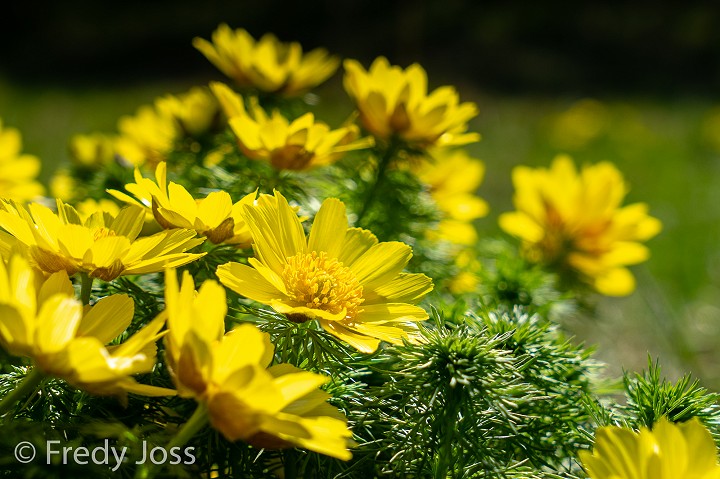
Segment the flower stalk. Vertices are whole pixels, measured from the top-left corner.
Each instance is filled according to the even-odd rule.
[[[27,396],[38,387],[45,377],[38,367],[33,367],[27,374],[23,380],[10,392],[0,400],[0,417],[6,413],[18,402]]]

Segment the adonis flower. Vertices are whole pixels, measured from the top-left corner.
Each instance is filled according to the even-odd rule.
[[[223,191],[212,192],[205,198],[197,200],[182,186],[173,182],[167,183],[165,161],[157,165],[155,173],[156,181],[142,177],[138,169],[135,169],[135,183],[126,184],[126,190],[134,194],[138,200],[116,190],[107,191],[115,197],[127,203],[151,209],[156,220],[164,229],[180,228],[193,229],[198,233],[207,237],[212,243],[219,244],[224,242],[245,246],[249,245],[251,238],[243,217],[242,205],[253,203],[256,193],[251,193],[233,205],[230,195]]]
[[[173,150],[174,144],[180,135],[180,129],[175,119],[169,111],[161,110],[153,106],[145,105],[139,108],[134,116],[123,116],[118,121],[118,129],[120,136],[116,138],[114,148],[116,153],[124,160],[130,164],[140,166],[146,163],[153,167],[158,163],[165,160],[168,154]]]
[[[344,85],[348,93],[356,103],[363,126],[376,137],[386,140],[397,137],[414,146],[420,147],[460,145],[479,141],[480,137],[477,133],[467,133],[467,122],[477,114],[476,104],[467,102],[460,104],[458,95],[455,89],[449,86],[441,87],[428,94],[426,72],[420,65],[414,64],[404,70],[397,66],[391,66],[386,58],[378,57],[367,72],[356,60],[346,60],[344,64],[345,70]]]
[[[30,358],[44,374],[61,378],[78,387],[94,394],[124,396],[129,392],[152,396],[174,394],[172,390],[139,384],[130,375],[151,372],[156,362],[156,340],[163,335],[159,333],[164,323],[162,319],[153,321],[119,346],[104,346],[125,331],[131,322],[134,310],[133,300],[124,294],[108,296],[98,301],[94,306],[85,308],[74,296],[73,287],[65,271],[54,273],[43,282],[41,274],[33,271],[27,261],[19,255],[13,255],[7,267],[0,259],[0,345],[11,354]]]
[[[192,136],[197,136],[206,132],[210,129],[219,113],[218,104],[213,94],[205,88],[194,87],[186,93],[179,95],[167,95],[156,100],[156,105],[158,110],[169,115],[177,121],[179,125],[186,134]]]
[[[94,278],[110,281],[121,275],[140,274],[162,271],[167,267],[181,266],[202,257],[204,253],[194,254],[185,252],[202,243],[204,238],[197,238],[194,230],[178,229],[162,232],[148,237],[138,238],[145,215],[144,209],[134,206],[124,208],[116,217],[99,210],[84,221],[73,207],[58,200],[58,214],[46,207],[33,202],[26,208],[16,203],[0,202],[0,224],[10,235],[0,235],[0,251],[8,251],[13,244],[27,248],[32,265],[47,273],[53,273],[64,270],[70,275],[80,271]]]
[[[717,451],[712,436],[696,417],[682,424],[674,424],[663,418],[654,425],[652,431],[644,427],[638,432],[618,427],[601,427],[596,432],[594,452],[580,451],[580,458],[588,474],[591,479],[720,479],[720,467],[717,463]]]
[[[250,259],[250,266],[232,262],[219,267],[217,273],[222,283],[243,296],[268,305],[297,322],[317,319],[325,330],[363,352],[374,352],[382,340],[401,345],[403,339],[414,340],[418,339],[417,322],[428,318],[427,312],[416,305],[433,287],[432,280],[423,274],[401,273],[412,256],[411,247],[401,242],[379,242],[371,232],[360,228],[349,228],[344,204],[335,198],[324,201],[315,218],[309,238],[305,237],[301,223],[283,196],[276,191],[275,198],[262,194],[254,208],[245,207],[249,227],[252,233],[256,258]]]
[[[499,220],[500,225],[506,232],[523,240],[526,255],[531,261],[544,263],[576,272],[602,294],[617,296],[630,294],[635,289],[635,279],[625,266],[644,262],[649,257],[649,250],[640,243],[655,236],[661,229],[661,222],[647,214],[648,206],[642,203],[620,206],[628,190],[621,174],[611,163],[605,162],[585,167],[579,173],[568,156],[558,156],[549,169],[518,167],[513,171],[513,181],[516,191],[513,202],[518,211],[502,214]]]
[[[165,341],[167,362],[180,396],[193,398],[206,405],[212,426],[219,431],[230,441],[243,440],[258,447],[275,448],[298,446],[345,460],[352,458],[347,446],[350,435],[344,416],[325,402],[331,396],[317,388],[329,381],[327,377],[300,370],[289,364],[280,364],[268,368],[274,353],[269,335],[249,324],[242,325],[224,335],[224,321],[227,309],[225,290],[213,280],[205,281],[197,293],[194,289],[193,279],[188,272],[184,273],[182,285],[178,287],[176,272],[171,270],[166,273],[166,311],[169,333]]]
[[[36,181],[41,165],[40,160],[33,155],[21,154],[22,146],[22,139],[18,130],[13,128],[4,128],[0,119],[0,198],[7,198],[22,201],[31,200],[43,194],[44,190],[41,184]]]
[[[212,35],[212,43],[200,38],[195,38],[193,44],[204,56],[226,75],[231,78],[241,87],[253,87],[265,92],[282,94],[290,96],[302,93],[318,85],[328,79],[336,70],[340,61],[323,49],[315,49],[304,55],[300,43],[282,43],[274,35],[266,34],[258,42],[244,29],[232,30],[227,24],[221,24]]]
[[[323,122],[315,121],[313,113],[307,113],[295,120],[289,122],[279,111],[274,111],[270,116],[256,103],[252,104],[250,114],[246,111],[241,97],[221,83],[213,83],[211,87],[220,101],[229,119],[229,124],[237,139],[243,153],[252,159],[267,161],[275,168],[281,170],[302,170],[333,163],[342,157],[345,152],[370,147],[372,143],[371,139],[358,139],[359,131],[355,125],[350,125],[333,130]]]
[[[471,221],[487,215],[489,209],[487,203],[475,194],[484,176],[484,164],[479,160],[471,157],[463,150],[451,150],[442,149],[433,152],[433,160],[419,163],[415,166],[414,171],[418,178],[429,187],[430,193],[442,215],[437,232],[432,232],[435,236],[454,243],[466,245],[473,245],[477,240],[477,233]]]

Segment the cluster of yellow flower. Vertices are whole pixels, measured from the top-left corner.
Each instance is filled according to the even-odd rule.
[[[457,255],[469,265],[478,236],[472,222],[488,213],[488,205],[475,194],[484,174],[484,164],[457,147],[478,141],[479,134],[466,131],[478,108],[472,103],[461,103],[454,87],[442,87],[428,93],[426,73],[417,63],[403,70],[380,57],[366,71],[357,61],[346,60],[344,86],[356,104],[360,125],[348,123],[334,130],[308,113],[293,119],[278,110],[266,111],[254,95],[240,95],[223,83],[163,98],[118,122],[119,136],[95,134],[75,137],[70,144],[75,163],[98,168],[116,162],[134,168],[134,181],[108,193],[127,205],[122,209],[107,199],[76,198],[77,209],[62,201],[69,195],[68,175],[56,178],[57,212],[38,202],[22,205],[43,193],[35,178],[39,164],[35,157],[19,156],[20,140],[16,130],[0,130],[0,205],[0,343],[9,353],[30,358],[35,366],[29,380],[52,375],[93,393],[125,397],[128,392],[149,395],[177,394],[198,401],[198,418],[205,418],[229,440],[243,440],[262,448],[295,445],[347,460],[350,435],[343,415],[325,402],[330,396],[318,389],[328,378],[285,364],[272,365],[274,350],[268,334],[247,323],[225,333],[226,290],[214,280],[205,281],[196,292],[191,274],[185,272],[179,285],[175,269],[205,257],[198,247],[207,242],[254,249],[254,256],[245,262],[227,262],[216,269],[218,282],[247,299],[269,306],[296,323],[315,321],[327,332],[361,352],[373,353],[383,341],[393,344],[420,342],[419,324],[429,316],[418,304],[434,287],[430,277],[403,271],[412,257],[412,247],[397,241],[382,242],[369,230],[351,226],[344,202],[334,198],[323,200],[307,236],[300,217],[282,193],[260,194],[256,190],[235,201],[227,191],[213,191],[201,198],[168,178],[169,156],[179,138],[196,137],[221,124],[222,114],[244,157],[265,162],[277,170],[306,170],[335,163],[348,152],[376,147],[381,152],[423,153],[423,158],[407,164],[434,200],[441,219],[428,238],[458,244]],[[500,216],[500,227],[523,241],[523,253],[529,260],[571,270],[601,293],[620,296],[634,290],[634,279],[625,266],[646,260],[649,251],[640,243],[660,232],[660,221],[648,216],[645,204],[621,206],[627,189],[620,174],[609,162],[586,167],[579,173],[569,158],[559,156],[549,169],[518,167],[513,174],[516,211]],[[194,45],[241,88],[291,97],[307,91],[332,76],[340,62],[320,49],[304,54],[298,43],[284,44],[269,34],[256,42],[247,32],[222,25],[213,35],[213,43],[197,38]],[[107,345],[126,331],[133,317],[134,301],[122,293],[106,297],[89,306],[93,279],[110,282],[123,275],[140,275],[165,271],[165,311],[119,345]],[[131,376],[152,370],[156,361],[156,341],[164,336],[166,361],[177,391],[137,383]],[[597,457],[587,459],[587,466],[597,478],[616,477]],[[69,277],[76,275],[82,288],[78,300]],[[467,277],[456,290],[472,289],[475,282]],[[154,222],[155,233],[143,234],[145,222]],[[154,172],[154,180],[143,176],[142,170]],[[378,177],[384,167],[378,158]]]

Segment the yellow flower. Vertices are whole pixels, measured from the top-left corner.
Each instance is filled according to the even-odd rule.
[[[463,150],[451,150],[441,149],[433,152],[433,162],[426,161],[417,164],[413,170],[421,181],[429,186],[429,190],[442,215],[437,231],[429,235],[454,243],[466,245],[473,245],[477,240],[477,234],[471,221],[487,215],[489,209],[487,203],[475,194],[484,176],[484,164],[479,160],[471,157]]]
[[[422,308],[415,306],[433,287],[431,279],[422,274],[401,273],[412,255],[411,247],[401,242],[379,242],[371,232],[358,228],[349,228],[344,204],[336,199],[327,199],[322,205],[315,218],[309,239],[305,237],[301,223],[283,196],[276,191],[275,198],[262,194],[254,208],[245,207],[246,216],[253,238],[256,257],[249,260],[251,266],[232,262],[219,267],[217,273],[222,283],[243,296],[268,305],[297,323],[316,318],[325,330],[363,352],[375,352],[381,339],[398,345],[405,339],[413,341],[420,339],[416,323],[429,317]]]
[[[290,96],[302,93],[318,85],[328,79],[335,72],[340,61],[323,49],[316,49],[304,55],[301,46],[296,42],[282,43],[274,35],[266,34],[257,43],[244,28],[233,30],[227,25],[222,23],[212,35],[212,43],[200,38],[194,38],[193,44],[206,58],[241,87],[253,87],[265,92],[276,93]]]
[[[150,209],[158,223],[165,229],[178,228],[193,229],[216,244],[224,243],[237,244],[243,247],[248,246],[251,241],[250,233],[243,218],[242,205],[253,205],[256,192],[249,194],[233,205],[230,195],[223,191],[211,192],[206,198],[195,200],[185,188],[173,182],[167,184],[166,163],[162,162],[157,165],[155,173],[156,181],[142,177],[138,169],[135,169],[135,183],[126,184],[126,190],[135,195],[138,200],[116,190],[107,190],[110,194],[122,201]]]
[[[360,130],[353,124],[333,130],[323,122],[315,121],[313,113],[307,113],[295,120],[289,122],[277,109],[270,116],[255,102],[251,105],[251,114],[245,110],[242,98],[222,83],[214,83],[210,86],[218,98],[229,119],[229,124],[237,139],[243,153],[251,159],[267,161],[275,168],[281,170],[303,170],[318,166],[328,165],[338,160],[348,151],[366,148],[373,145],[370,138],[356,140]]]
[[[22,146],[22,139],[18,130],[13,128],[4,128],[0,119],[0,198],[7,198],[22,201],[30,200],[43,195],[44,189],[41,184],[36,181],[41,165],[40,160],[33,155],[21,154]]]
[[[66,170],[63,169],[56,171],[50,181],[50,192],[53,198],[57,198],[66,201],[70,201],[77,196],[78,190],[77,180]]]
[[[523,240],[526,256],[532,261],[545,263],[564,269],[568,268],[576,272],[602,294],[617,296],[630,294],[635,289],[635,279],[625,266],[644,262],[649,256],[649,250],[639,242],[653,238],[661,229],[660,221],[647,215],[647,205],[643,203],[620,206],[628,190],[621,174],[611,163],[605,162],[585,167],[578,173],[571,159],[563,154],[555,159],[550,169],[518,167],[513,170],[513,182],[516,190],[514,200],[517,211],[502,214],[499,219],[500,226],[506,232]]]
[[[224,321],[227,309],[225,290],[213,280],[205,281],[196,294],[191,275],[186,271],[179,288],[175,271],[168,271],[166,275],[166,311],[169,333],[166,339],[166,357],[169,369],[181,396],[194,398],[207,406],[212,426],[232,441],[241,439],[258,447],[273,448],[298,446],[345,460],[352,458],[346,446],[351,436],[344,417],[334,408],[325,402],[331,396],[317,388],[327,382],[329,378],[300,370],[289,364],[280,364],[268,368],[274,353],[269,335],[250,324],[244,324],[224,335]]]
[[[89,198],[76,204],[75,207],[82,221],[85,221],[96,212],[101,211],[109,214],[114,217],[118,215],[120,211],[120,207],[114,201],[107,199],[96,200]]]
[[[460,103],[456,90],[449,86],[441,87],[428,94],[426,72],[419,64],[413,64],[405,70],[397,66],[391,66],[386,58],[378,57],[367,72],[356,60],[345,60],[344,65],[346,73],[344,79],[345,88],[356,103],[363,126],[375,136],[387,140],[395,136],[415,146],[421,147],[459,145],[479,141],[480,137],[477,133],[466,133],[468,121],[478,114],[475,103]]]
[[[720,468],[717,464],[717,451],[712,436],[697,418],[676,425],[663,418],[653,426],[652,431],[644,427],[638,432],[614,426],[599,428],[596,433],[594,452],[580,451],[579,456],[591,479],[720,479]]]
[[[99,133],[95,133],[85,135],[79,134],[72,137],[69,144],[69,148],[71,159],[78,164],[90,167],[102,167],[113,162],[115,155],[114,146],[115,138]]]
[[[140,166],[146,163],[153,167],[158,163],[165,160],[168,154],[173,150],[174,144],[180,135],[178,126],[174,118],[166,111],[162,111],[152,106],[144,105],[139,108],[135,116],[123,116],[118,121],[118,129],[121,135],[115,140],[114,148],[116,153],[129,164],[136,166]]]
[[[168,267],[182,266],[201,257],[205,254],[192,254],[185,251],[202,243],[204,238],[196,238],[196,231],[183,229],[168,230],[148,237],[138,238],[145,215],[144,209],[133,206],[125,208],[115,217],[99,210],[83,222],[75,208],[58,200],[58,214],[46,207],[33,202],[26,208],[16,203],[0,202],[0,224],[10,235],[0,235],[0,243],[5,243],[5,247],[0,246],[0,251],[9,250],[10,242],[26,247],[33,266],[49,274],[63,270],[71,275],[77,272],[87,273],[91,277],[110,281],[121,275],[142,274],[161,271]]]
[[[157,100],[156,103],[158,110],[168,114],[176,120],[187,135],[194,136],[198,136],[208,131],[211,127],[219,112],[217,100],[206,88],[194,87],[188,92],[179,96],[168,95]]]
[[[27,261],[19,255],[13,255],[8,266],[0,259],[0,345],[11,354],[30,358],[44,374],[61,378],[78,387],[94,394],[125,396],[129,392],[152,396],[174,394],[172,390],[139,384],[130,375],[151,372],[156,362],[156,340],[163,335],[159,332],[165,322],[161,319],[153,321],[119,346],[104,346],[125,331],[130,324],[134,313],[134,301],[125,294],[108,296],[100,300],[92,307],[84,307],[74,296],[74,290],[66,272],[62,271],[52,274],[43,282],[41,274],[33,271]]]

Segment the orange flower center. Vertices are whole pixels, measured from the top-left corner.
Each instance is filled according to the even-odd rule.
[[[288,263],[285,267],[282,276],[288,294],[299,306],[326,311],[336,315],[345,309],[347,318],[353,318],[360,311],[359,307],[363,302],[363,287],[359,283],[352,271],[334,258],[329,258],[325,252],[318,253],[314,251],[310,253],[300,253],[288,259]]]

